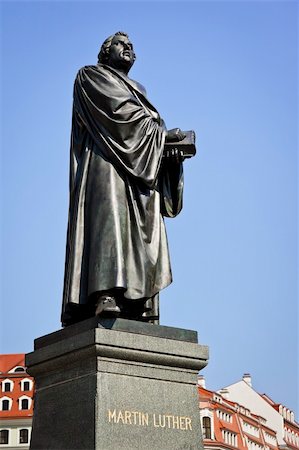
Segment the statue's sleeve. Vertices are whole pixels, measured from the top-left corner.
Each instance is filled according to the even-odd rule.
[[[157,114],[151,112],[150,105],[144,98],[127,85],[123,79],[105,69],[99,69],[95,66],[87,66],[79,71],[74,85],[74,108],[91,136],[95,144],[94,151],[98,152],[122,172],[137,178],[150,187],[154,186],[159,172],[164,145],[166,132],[164,124]]]
[[[161,213],[163,216],[172,218],[177,216],[180,212],[182,208],[183,204],[183,164],[179,163],[169,160],[163,159],[159,176],[159,186],[161,207]]]

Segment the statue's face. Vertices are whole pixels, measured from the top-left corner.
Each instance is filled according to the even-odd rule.
[[[113,37],[110,48],[109,55],[108,65],[109,65],[117,69],[125,70],[123,71],[128,72],[132,66],[134,62],[135,57],[132,44],[129,39],[125,36],[117,35]]]

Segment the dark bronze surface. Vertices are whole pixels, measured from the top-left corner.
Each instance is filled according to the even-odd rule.
[[[188,131],[183,132],[185,136],[183,139],[178,142],[172,142],[170,141],[165,143],[164,150],[164,156],[169,152],[177,151],[182,159],[182,160],[193,157],[196,153],[195,138],[195,132],[192,130]]]
[[[178,129],[167,131],[159,113],[146,97],[145,89],[137,82],[130,79],[127,74],[135,60],[133,47],[126,34],[119,33],[109,38],[102,45],[98,64],[80,69],[75,80],[70,157],[70,199],[62,316],[62,321],[65,326],[94,315],[93,309],[97,293],[112,290],[124,314],[120,317],[142,320],[158,319],[158,293],[172,282],[167,241],[163,217],[175,217],[182,209],[183,176],[182,159],[176,151],[170,152],[162,159],[165,141],[177,142],[185,138],[185,134]],[[140,312],[140,304],[145,305]]]

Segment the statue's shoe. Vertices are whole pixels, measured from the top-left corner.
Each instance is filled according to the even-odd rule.
[[[115,297],[107,295],[102,295],[98,300],[96,304],[95,311],[95,316],[108,317],[108,318],[115,317],[119,317],[119,316],[121,312],[120,308],[117,306]]]

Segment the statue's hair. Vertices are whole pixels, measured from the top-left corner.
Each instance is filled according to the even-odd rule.
[[[103,43],[101,47],[100,51],[98,55],[98,62],[101,63],[105,64],[108,63],[111,44],[112,41],[115,36],[124,36],[128,38],[129,38],[128,34],[124,32],[120,31],[119,31],[114,34],[108,37]],[[135,56],[134,54],[134,58],[135,60]]]

